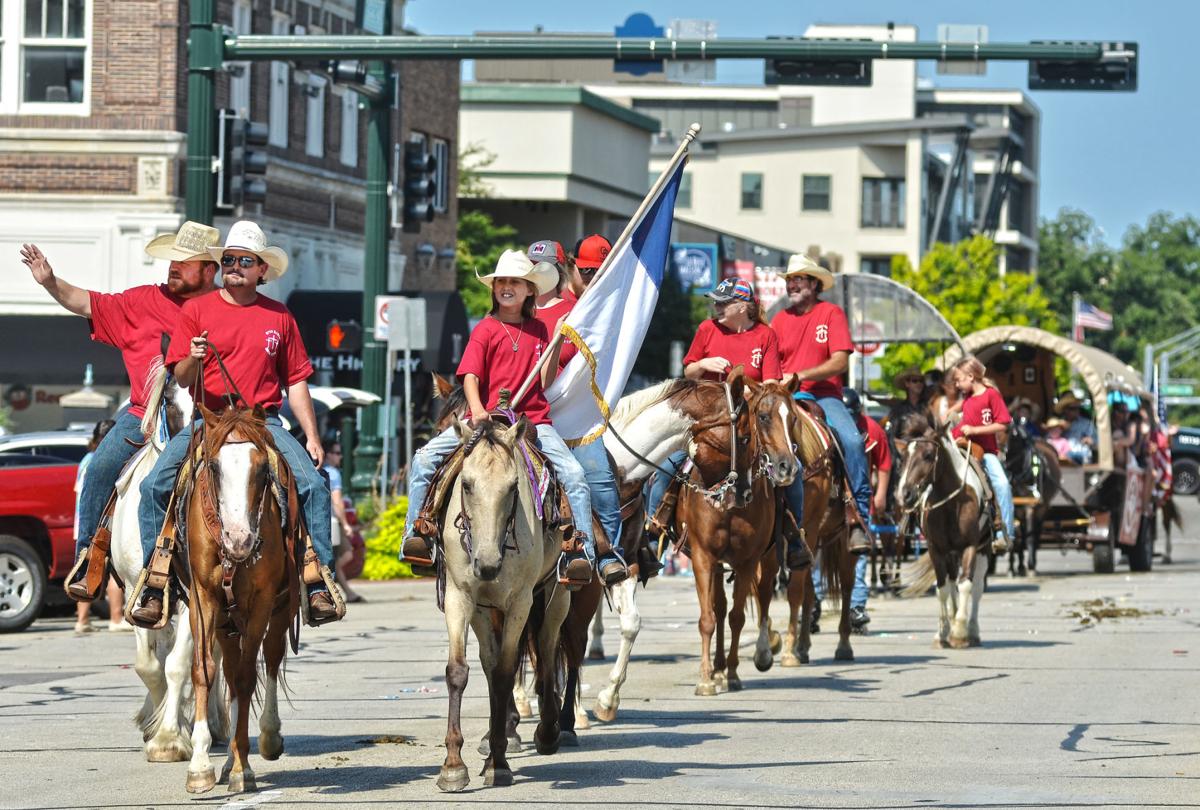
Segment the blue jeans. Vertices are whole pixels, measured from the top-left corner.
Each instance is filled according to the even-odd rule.
[[[129,444],[126,439],[140,443],[144,440],[140,426],[141,419],[125,411],[118,419],[94,451],[85,471],[82,489],[79,495],[79,523],[76,541],[76,557],[90,542],[96,530],[103,509],[125,465],[139,448]]]
[[[595,542],[591,527],[591,497],[583,468],[551,425],[536,425],[538,445],[551,461],[559,481],[563,485],[575,519],[576,528],[584,534],[585,553],[590,560],[595,560]],[[456,430],[451,427],[434,437],[414,454],[410,466],[408,485],[409,508],[407,513],[404,534],[406,538],[412,535],[413,522],[425,500],[429,485],[440,464],[461,443]]]
[[[654,516],[672,480],[668,475],[658,472],[650,489],[646,505],[646,515],[648,519]],[[686,450],[680,450],[670,455],[661,466],[665,470],[675,473],[679,471],[688,457]]]
[[[865,580],[867,568],[868,554],[858,555],[855,568],[855,578],[850,601],[851,608],[860,607],[865,609],[869,595],[869,589]],[[818,561],[814,560],[812,568],[812,581],[816,600],[824,600],[825,594]]]
[[[989,453],[983,456],[982,463],[995,494],[1005,529],[1009,538],[1014,538],[1014,510],[1012,490],[1003,466],[997,455]]]
[[[295,478],[299,497],[314,550],[321,563],[329,568],[334,564],[331,540],[331,499],[327,482],[317,469],[307,451],[294,437],[283,428],[277,416],[267,418],[267,426],[276,447],[287,463]],[[141,500],[139,508],[139,523],[144,555],[144,565],[148,565],[160,530],[166,517],[166,508],[179,468],[185,459],[193,425],[188,425],[170,441],[154,467],[141,486]]]
[[[596,440],[588,444],[572,448],[571,452],[582,468],[590,493],[591,505],[615,552],[619,549],[621,528],[620,505],[620,495],[603,441]]]
[[[871,494],[869,479],[869,469],[863,439],[853,419],[840,398],[824,397],[816,400],[824,411],[828,425],[836,437],[841,448],[853,497],[863,521],[869,525],[870,502]],[[799,476],[785,491],[787,502],[798,522],[802,524],[804,507],[803,488],[803,476]]]

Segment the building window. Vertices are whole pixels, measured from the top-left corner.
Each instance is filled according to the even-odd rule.
[[[741,177],[741,209],[746,210],[761,210],[763,202],[763,175],[759,173],[743,173]]]
[[[891,256],[862,256],[860,260],[860,272],[887,277],[891,277]]]
[[[230,63],[230,77],[229,106],[242,116],[249,118],[251,109],[250,95],[251,91],[251,63],[247,62]],[[232,27],[236,35],[248,35],[252,33],[252,8],[249,0],[237,0],[233,7]]]
[[[812,175],[804,174],[802,178],[802,211],[831,211],[831,177],[827,175]]]
[[[355,167],[358,163],[358,127],[359,123],[358,94],[348,90],[342,94],[341,101],[340,161],[345,165]]]
[[[862,178],[862,216],[861,223],[863,228],[905,228],[905,180],[901,178]]]
[[[89,8],[85,0],[4,0],[0,5],[0,106],[7,112],[87,112],[89,60]],[[54,110],[47,110],[46,104],[64,105]]]
[[[448,204],[450,193],[449,185],[450,171],[450,151],[449,144],[446,140],[434,139],[433,144],[433,154],[436,164],[435,170],[434,209],[440,213],[445,213],[448,209]]]
[[[304,86],[306,103],[305,154],[312,157],[322,158],[325,154],[324,135],[326,120],[326,80],[317,74],[309,74],[308,81]]]
[[[288,135],[290,80],[288,63],[283,61],[272,61],[270,65],[269,124],[269,144],[286,149],[288,142]],[[272,35],[287,35],[289,31],[289,19],[284,16],[274,16],[272,20]]]

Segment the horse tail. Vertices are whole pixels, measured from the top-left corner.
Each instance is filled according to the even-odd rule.
[[[907,580],[911,580],[910,584],[901,590],[900,597],[911,598],[925,595],[936,582],[936,572],[933,565],[931,553],[926,552],[910,565],[904,573],[903,578]]]
[[[1168,497],[1162,504],[1162,513],[1164,529],[1169,530],[1172,524],[1182,531],[1184,527],[1181,514],[1173,498]]]
[[[820,573],[826,598],[835,603],[840,602],[842,591],[842,567],[846,564],[848,555],[846,544],[839,533],[834,541],[823,544],[820,551]]]

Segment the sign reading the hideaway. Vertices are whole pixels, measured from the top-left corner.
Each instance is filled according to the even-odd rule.
[[[718,282],[717,245],[705,243],[673,243],[671,247],[671,259],[682,289],[697,294],[703,294],[711,291]]]

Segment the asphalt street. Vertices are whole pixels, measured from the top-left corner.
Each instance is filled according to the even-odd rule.
[[[465,757],[473,779],[466,793],[443,796],[433,783],[445,752],[445,629],[428,582],[365,584],[366,604],[353,606],[346,622],[304,632],[302,650],[287,663],[292,705],[281,706],[287,753],[276,763],[252,757],[260,792],[231,797],[222,786],[200,798],[184,791],[186,763],[148,764],[131,718],[142,699],[130,635],[104,632],[76,638],[69,618],[40,620],[29,631],[0,638],[0,807],[346,807],[450,805],[657,807],[1200,807],[1200,510],[1191,499],[1184,504],[1186,527],[1174,550],[1174,563],[1144,574],[1093,575],[1085,554],[1045,552],[1037,578],[992,578],[981,608],[982,648],[958,651],[932,649],[937,609],[935,599],[875,598],[869,635],[854,637],[855,662],[834,662],[831,623],[815,638],[811,665],[760,673],[744,658],[744,691],[704,698],[693,696],[698,667],[697,605],[690,578],[661,578],[639,593],[643,624],[617,722],[581,732],[580,745],[548,758],[527,749],[510,757],[517,783],[507,788],[484,788],[474,744],[486,729],[486,686],[475,665],[464,704]],[[604,638],[609,661],[587,665],[583,679],[589,707],[607,672],[620,634],[610,620]],[[1081,603],[1100,599],[1130,616],[1093,618]],[[779,627],[786,607],[777,601],[772,614]]]

